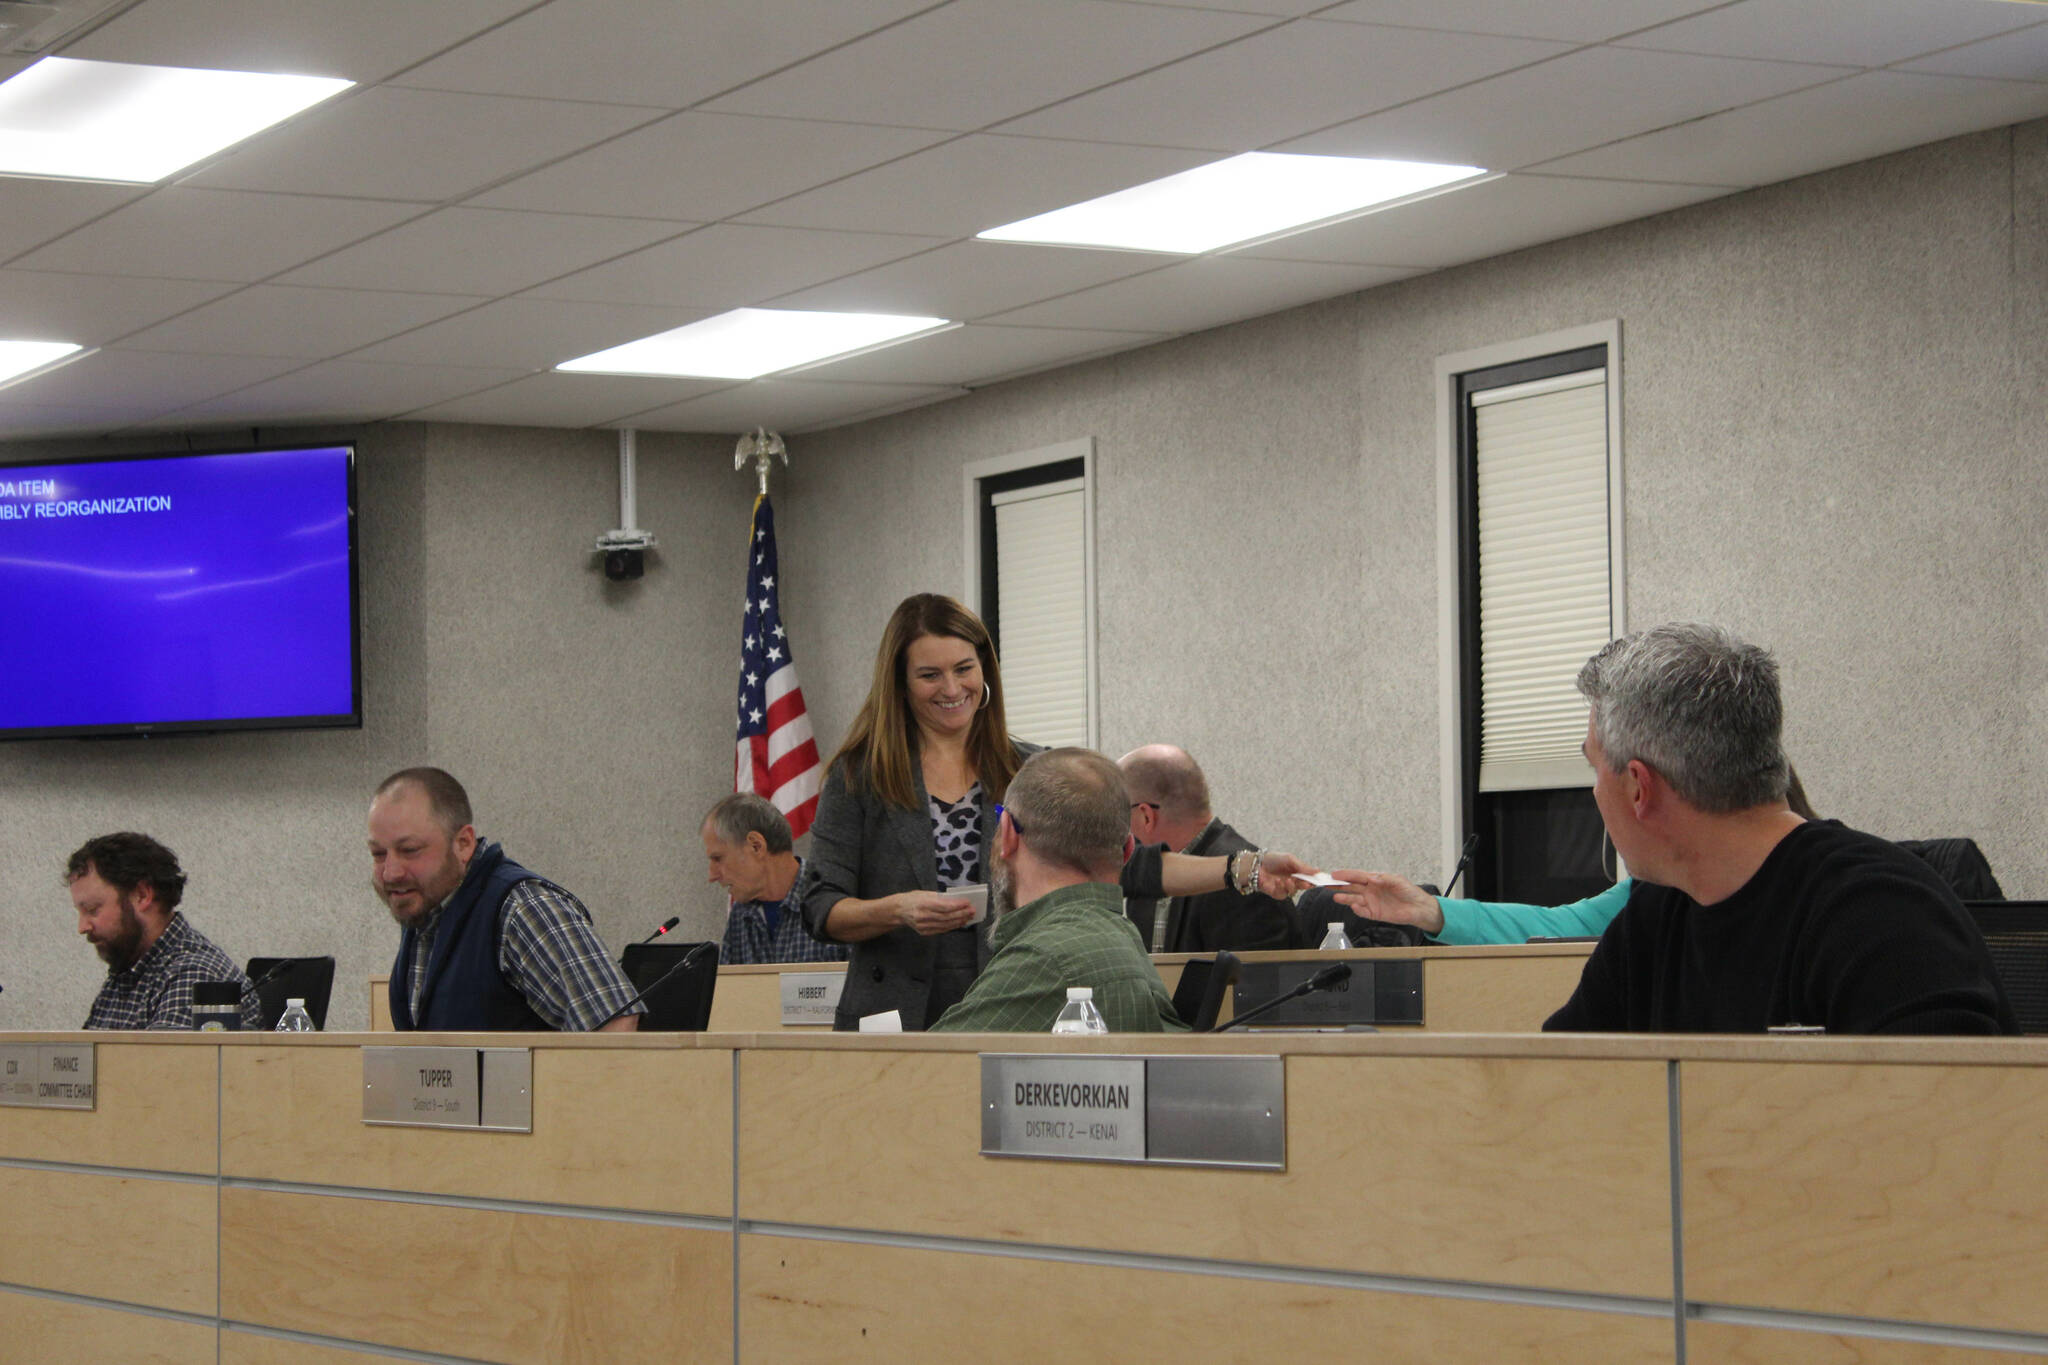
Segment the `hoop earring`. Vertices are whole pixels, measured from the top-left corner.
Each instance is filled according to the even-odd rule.
[[[990,685],[984,682],[984,696],[982,704],[984,708],[990,704],[992,693]]]

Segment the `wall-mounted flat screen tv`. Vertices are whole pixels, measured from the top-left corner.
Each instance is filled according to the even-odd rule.
[[[353,446],[319,447],[0,464],[0,739],[134,735],[178,732],[359,726],[361,721]]]

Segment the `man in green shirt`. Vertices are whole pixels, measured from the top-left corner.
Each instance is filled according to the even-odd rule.
[[[1130,847],[1126,790],[1116,764],[1089,749],[1065,748],[1034,754],[1010,782],[999,824],[990,898],[992,958],[966,995],[933,1025],[934,1032],[1049,1032],[1071,986],[1088,986],[1111,1032],[1185,1031],[1124,907],[1117,876]]]

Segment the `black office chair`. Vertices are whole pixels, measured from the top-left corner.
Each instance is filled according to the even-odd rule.
[[[1419,928],[1366,919],[1335,900],[1336,887],[1317,886],[1301,894],[1295,908],[1300,937],[1299,947],[1311,950],[1319,947],[1330,922],[1343,922],[1347,937],[1354,948],[1422,946],[1429,941]]]
[[[1227,951],[1219,951],[1212,959],[1193,959],[1184,964],[1173,998],[1174,1011],[1195,1033],[1214,1030],[1224,997],[1238,981],[1241,965],[1237,956]]]
[[[662,943],[628,945],[624,952],[620,967],[636,991],[649,991],[643,1001],[647,1010],[638,1027],[644,1031],[704,1031],[708,1026],[717,979],[720,950],[716,944]],[[701,947],[706,949],[683,971],[656,989],[648,989],[690,952]]]
[[[1923,839],[1894,841],[1924,861],[1953,888],[1958,896],[1967,902],[2005,900],[2004,893],[1980,847],[1970,838]]]
[[[331,956],[284,958],[257,957],[249,960],[245,970],[257,990],[261,1013],[261,1028],[273,1031],[287,1006],[287,1001],[294,998],[302,999],[316,1029],[324,1029],[337,961]]]
[[[1965,903],[1981,932],[2022,1031],[2031,1035],[2048,1034],[2048,901],[1973,901]]]

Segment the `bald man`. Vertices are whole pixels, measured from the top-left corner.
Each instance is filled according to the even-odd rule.
[[[1183,749],[1164,744],[1138,747],[1117,761],[1128,791],[1130,831],[1139,844],[1162,844],[1170,850],[1197,856],[1223,856],[1256,847],[1212,812],[1209,791],[1202,769]],[[1200,895],[1173,897],[1163,901],[1134,898],[1126,900],[1126,912],[1153,953],[1212,953],[1216,951],[1283,950],[1301,946],[1290,903],[1263,894],[1245,895],[1228,888]]]

